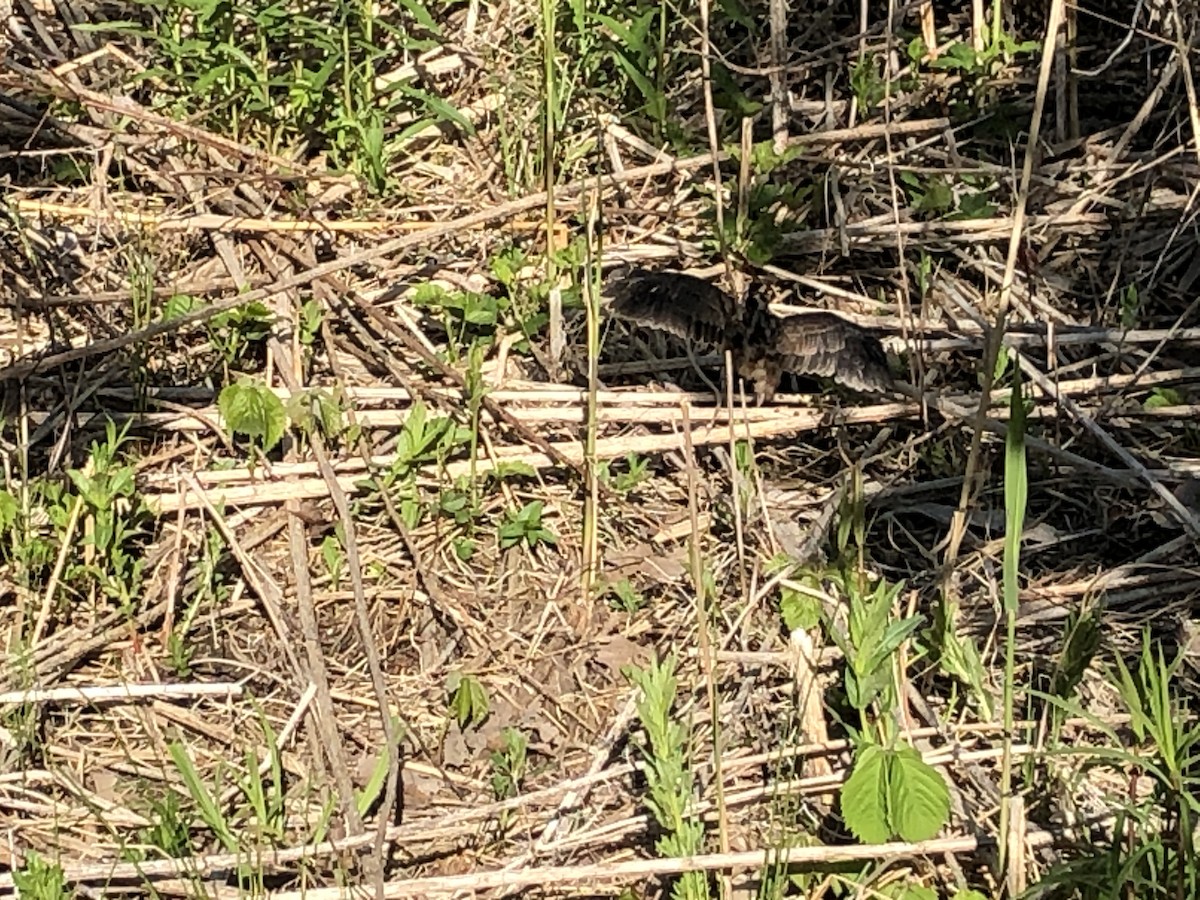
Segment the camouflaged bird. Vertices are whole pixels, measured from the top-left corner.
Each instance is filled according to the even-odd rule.
[[[829,377],[852,389],[867,392],[886,392],[895,389],[885,352],[879,338],[867,330],[830,312],[813,311],[782,317],[771,314],[761,290],[752,287],[744,304],[705,280],[681,273],[661,271],[636,270],[612,279],[604,291],[611,298],[610,311],[616,316],[643,326],[652,327],[698,343],[715,345],[731,353],[736,372],[753,385],[757,404],[771,402],[784,373]]]

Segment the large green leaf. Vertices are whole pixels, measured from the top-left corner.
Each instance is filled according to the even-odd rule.
[[[892,752],[888,790],[889,794],[890,818],[894,831],[907,841],[917,842],[934,838],[948,821],[950,797],[945,780],[939,772],[924,761],[918,752],[910,746],[901,746]]]
[[[841,805],[843,820],[854,835],[864,843],[881,843],[887,841],[891,835],[887,813],[888,751],[874,744],[867,744],[859,749],[853,771],[843,786],[841,793]]]

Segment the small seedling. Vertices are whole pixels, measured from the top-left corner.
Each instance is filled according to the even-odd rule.
[[[474,676],[456,674],[452,675],[450,710],[461,730],[480,726],[489,714],[489,702],[487,693],[482,684]]]
[[[59,864],[45,860],[34,850],[30,850],[25,857],[25,863],[22,868],[13,870],[12,879],[18,895],[23,900],[63,900],[71,896],[66,887],[65,873]]]
[[[346,431],[346,420],[344,406],[339,395],[326,389],[311,388],[293,393],[286,404],[286,419],[302,433],[307,434],[317,432],[327,439],[336,439]],[[350,433],[349,440],[354,441],[354,434]]]
[[[612,463],[607,460],[601,462],[597,468],[598,476],[602,484],[619,493],[625,494],[631,491],[641,484],[649,477],[648,468],[649,458],[640,456],[631,452],[624,458],[624,470],[613,474],[612,469]]]
[[[769,174],[802,152],[800,147],[789,147],[781,154],[777,154],[769,141],[754,145],[752,153],[752,179],[748,189],[745,215],[725,217],[725,241],[758,265],[769,262],[786,236],[803,228],[813,193],[813,183],[788,178],[781,183],[768,179]],[[705,209],[705,216],[715,222],[715,204]]]
[[[1149,410],[1183,405],[1185,401],[1179,390],[1165,387],[1155,387],[1143,403],[1144,409]]]
[[[526,771],[528,739],[523,733],[516,729],[505,727],[501,732],[502,749],[491,753],[490,760],[492,768],[491,783],[495,799],[502,800],[517,796]]]
[[[788,632],[812,629],[820,623],[822,610],[820,598],[815,589],[811,591],[800,589],[800,587],[784,584],[781,589],[780,606],[782,620]]]
[[[923,213],[934,219],[942,218],[954,208],[954,195],[949,181],[943,176],[937,175],[923,176],[911,171],[901,171],[898,179],[904,187],[907,195],[908,205],[914,212]]]
[[[506,521],[499,527],[498,534],[501,549],[507,549],[522,543],[532,549],[541,543],[557,544],[557,535],[551,530],[543,526],[542,521],[543,501],[532,501],[516,512],[509,511],[506,515]]]
[[[208,322],[208,331],[211,342],[221,355],[227,365],[233,365],[252,345],[263,341],[271,332],[274,316],[266,305],[258,301],[254,301],[218,314]]]
[[[85,562],[68,568],[67,582],[85,574],[109,596],[119,601],[123,609],[130,612],[141,585],[144,558],[132,546],[147,512],[136,492],[135,468],[132,464],[118,465],[119,450],[127,437],[129,424],[119,433],[111,420],[106,423],[106,439],[103,443],[93,442],[90,451],[90,465],[82,469],[68,469],[68,475],[87,510],[90,525],[86,542],[95,552],[85,555]],[[64,504],[51,511],[51,517],[62,534],[66,532],[70,508]]]
[[[608,590],[610,605],[632,615],[646,606],[646,598],[642,593],[634,588],[627,577],[609,585]]]
[[[161,798],[151,798],[149,802],[150,810],[146,817],[152,824],[138,830],[138,843],[156,848],[169,858],[186,858],[195,851],[191,838],[192,824],[184,814],[179,794],[167,791]],[[147,855],[141,847],[126,847],[123,857],[136,862],[146,859]]]
[[[653,123],[656,140],[661,140],[667,117],[667,102],[664,86],[662,32],[656,27],[659,10],[650,7],[624,21],[600,12],[592,13],[608,41],[611,57],[634,87],[641,100],[641,109]]]
[[[449,519],[457,525],[464,526],[473,522],[481,512],[475,502],[474,493],[467,484],[467,479],[461,477],[455,481],[454,487],[444,489],[438,499],[438,510],[441,515]]]
[[[413,305],[428,307],[440,311],[448,348],[452,361],[463,355],[466,348],[478,342],[484,347],[488,346],[495,340],[497,329],[509,304],[508,298],[496,298],[486,294],[464,291],[449,291],[437,285],[425,284],[418,288],[413,297]]]
[[[864,54],[856,61],[851,70],[850,83],[856,99],[861,109],[867,114],[883,101],[887,93],[887,86],[882,76],[880,58],[872,54]]]
[[[241,770],[220,762],[208,783],[186,747],[179,741],[168,742],[168,752],[194,805],[196,818],[210,830],[225,852],[236,854],[243,859],[256,859],[262,852],[279,846],[285,835],[285,798],[281,756],[276,735],[264,716],[260,712],[259,721],[267,754],[265,761],[248,745],[244,750]],[[238,866],[238,879],[242,887],[261,891],[263,871],[249,862]],[[225,777],[232,773],[231,799],[226,797]]]
[[[274,449],[283,437],[288,423],[288,418],[283,401],[260,380],[244,377],[236,383],[224,387],[218,397],[218,408],[231,435],[242,434],[250,438],[250,449],[253,456],[264,455]]]
[[[1130,283],[1121,291],[1120,300],[1120,319],[1121,327],[1125,329],[1132,329],[1136,327],[1140,319],[1142,305],[1140,295],[1136,284]]]
[[[398,476],[408,476],[422,465],[446,460],[454,451],[465,444],[472,435],[468,429],[458,426],[448,417],[430,417],[424,404],[417,400],[413,405],[398,438],[395,451],[396,458],[391,471]]]
[[[323,538],[321,545],[321,555],[331,580],[333,590],[337,590],[341,582],[342,573],[345,566],[345,554],[339,535],[329,534]]]
[[[310,347],[314,344],[319,333],[324,319],[324,310],[320,303],[313,298],[309,298],[301,305],[298,324],[299,340],[303,346]]]

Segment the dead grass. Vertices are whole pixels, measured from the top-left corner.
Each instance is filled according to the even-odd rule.
[[[819,564],[852,461],[864,468],[873,570],[906,581],[913,609],[934,609],[980,401],[979,361],[1018,228],[1008,324],[1035,381],[1018,678],[1023,686],[1044,680],[1069,612],[1103,604],[1106,653],[1127,649],[1144,625],[1170,641],[1197,601],[1196,275],[1197,111],[1181,35],[1198,23],[1157,11],[1104,77],[1069,74],[1099,65],[1121,43],[1125,4],[1081,4],[1052,81],[1021,220],[1015,213],[1024,144],[991,139],[955,108],[962,75],[927,72],[883,111],[857,108],[846,75],[858,52],[896,52],[875,9],[860,36],[855,3],[805,32],[789,132],[803,150],[779,180],[815,186],[806,229],[781,243],[767,276],[802,286],[804,300],[883,327],[922,391],[903,403],[801,393],[731,417],[707,395],[645,387],[648,371],[703,392],[677,348],[606,326],[596,458],[650,457],[649,478],[626,496],[607,492],[598,508],[602,579],[629,581],[649,602],[630,614],[581,589],[585,394],[579,379],[548,380],[549,341],[487,358],[479,456],[422,468],[418,484],[430,501],[456,477],[521,461],[534,473],[490,482],[482,495],[475,556],[461,560],[444,517],[410,528],[366,479],[397,463],[396,437],[417,398],[444,415],[462,410],[464,370],[434,361],[444,335],[411,301],[409,288],[433,280],[456,289],[497,290],[488,262],[510,243],[530,250],[530,282],[546,243],[534,173],[507,165],[538,143],[533,114],[516,133],[494,111],[526,90],[535,9],[472,3],[470,34],[379,77],[415,72],[473,119],[477,136],[435,127],[411,145],[399,201],[383,203],[302,153],[270,153],[153,111],[119,85],[142,64],[133,48],[68,28],[69,5],[17,4],[22,29],[0,74],[3,205],[0,209],[0,373],[6,386],[4,458],[8,490],[82,466],[107,417],[131,423],[139,495],[148,504],[144,583],[132,611],[9,563],[0,573],[0,608],[7,644],[0,740],[0,864],[17,868],[31,849],[56,860],[79,889],[237,895],[228,874],[243,861],[197,825],[188,854],[129,856],[164,815],[154,804],[186,793],[167,743],[180,741],[230,817],[245,804],[229,777],[268,760],[267,721],[281,751],[283,808],[277,837],[244,835],[274,896],[344,896],[339,876],[395,897],[520,888],[550,895],[603,894],[688,869],[757,873],[777,839],[779,803],[800,796],[811,822],[826,810],[851,758],[845,739],[810,742],[794,719],[794,658],[778,622],[778,585],[765,564],[781,551]],[[712,154],[649,147],[615,110],[602,133],[582,111],[560,138],[567,149],[601,135],[605,155],[583,154],[567,166],[555,200],[563,233],[577,235],[598,172],[606,257],[722,272],[711,249]],[[683,861],[657,857],[630,747],[633,691],[620,667],[670,650],[684,658],[683,717],[709,736],[705,684],[716,687],[722,743],[725,852]],[[904,727],[953,784],[955,821],[943,837],[923,845],[825,845],[792,852],[792,861],[882,860],[931,884],[988,883],[993,856],[999,730],[950,698],[954,683],[924,662],[912,671]],[[211,380],[222,373],[202,325],[218,312],[256,298],[279,316],[263,352],[247,361],[285,398],[302,386],[338,388],[365,440],[299,443],[252,469],[223,434]],[[949,589],[960,605],[962,629],[979,637],[993,688],[1003,673],[995,614],[1003,539],[1002,450],[1007,391],[994,391],[975,467],[983,478],[965,513]],[[1031,880],[1087,832],[1074,800],[1041,768],[1023,847]],[[994,214],[960,222],[915,211],[901,174],[962,186],[964,174],[983,178]],[[558,544],[500,551],[494,533],[505,512],[538,499]],[[529,736],[529,766],[518,796],[496,803],[490,780],[505,726]],[[716,587],[715,663],[699,664],[689,539]],[[460,730],[448,712],[449,683],[466,673],[487,688],[491,714],[480,728]],[[365,816],[351,808],[388,744],[385,704],[404,760],[387,774],[400,780]],[[1024,135],[1036,92],[1036,63],[1007,68],[995,89]],[[135,312],[136,272],[145,270],[153,309],[174,293],[214,304],[165,326]],[[730,443],[753,436],[758,456],[741,522],[734,519]],[[704,134],[698,64],[671,94],[686,125]],[[583,315],[566,314],[562,368],[583,373]],[[297,341],[299,307],[311,297],[326,314],[312,353]],[[696,747],[706,819],[716,821],[710,743]],[[968,18],[934,0],[941,37],[969,37]],[[321,549],[336,528],[353,550],[334,579]],[[171,635],[187,621],[188,674],[173,670]],[[55,163],[86,159],[87,178],[52,178]],[[745,44],[718,46],[733,63],[764,65]],[[699,490],[690,504],[684,453],[694,447]],[[825,650],[817,677],[831,691],[838,654]],[[1135,284],[1139,306],[1123,324],[1122,291]],[[85,515],[64,555],[84,556]],[[1105,685],[1090,677],[1086,690],[1104,716]],[[748,92],[766,99],[767,78],[744,78]],[[1067,727],[1081,744],[1096,736],[1080,721]],[[224,547],[211,568],[203,561],[209,539]],[[1014,754],[1038,754],[1033,728]],[[919,259],[934,260],[922,291]]]

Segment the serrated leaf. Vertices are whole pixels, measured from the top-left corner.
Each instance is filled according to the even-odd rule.
[[[950,802],[949,790],[942,775],[922,759],[919,753],[911,746],[900,746],[892,754],[888,784],[890,817],[894,830],[903,840],[914,842],[929,840],[936,836],[948,821]]]
[[[422,306],[427,305],[446,305],[448,293],[445,289],[433,283],[427,282],[418,286],[412,294],[411,301],[414,305]]]
[[[820,601],[812,596],[793,589],[786,589],[782,590],[781,603],[781,614],[786,628],[790,631],[813,628],[819,623],[821,611]]]
[[[225,387],[218,396],[218,408],[231,432],[243,434],[253,439],[259,438],[263,452],[269,452],[282,438],[286,425],[286,415],[283,402],[264,384],[246,379]]]
[[[1183,399],[1180,393],[1176,390],[1169,388],[1156,388],[1148,398],[1144,401],[1143,405],[1146,410],[1151,410],[1183,404]]]
[[[891,835],[887,815],[888,761],[889,753],[877,745],[869,744],[858,750],[853,771],[843,786],[841,792],[841,807],[843,819],[851,831],[861,842],[872,844],[885,842]]]
[[[513,477],[536,477],[536,471],[532,465],[519,460],[501,462],[496,465],[493,471],[496,476],[500,478]]]
[[[498,318],[496,304],[491,298],[472,298],[474,302],[464,305],[464,320],[469,324],[483,326],[496,324]]]
[[[165,302],[160,321],[168,322],[181,317],[203,306],[202,302],[189,295],[183,294],[174,294]]]

